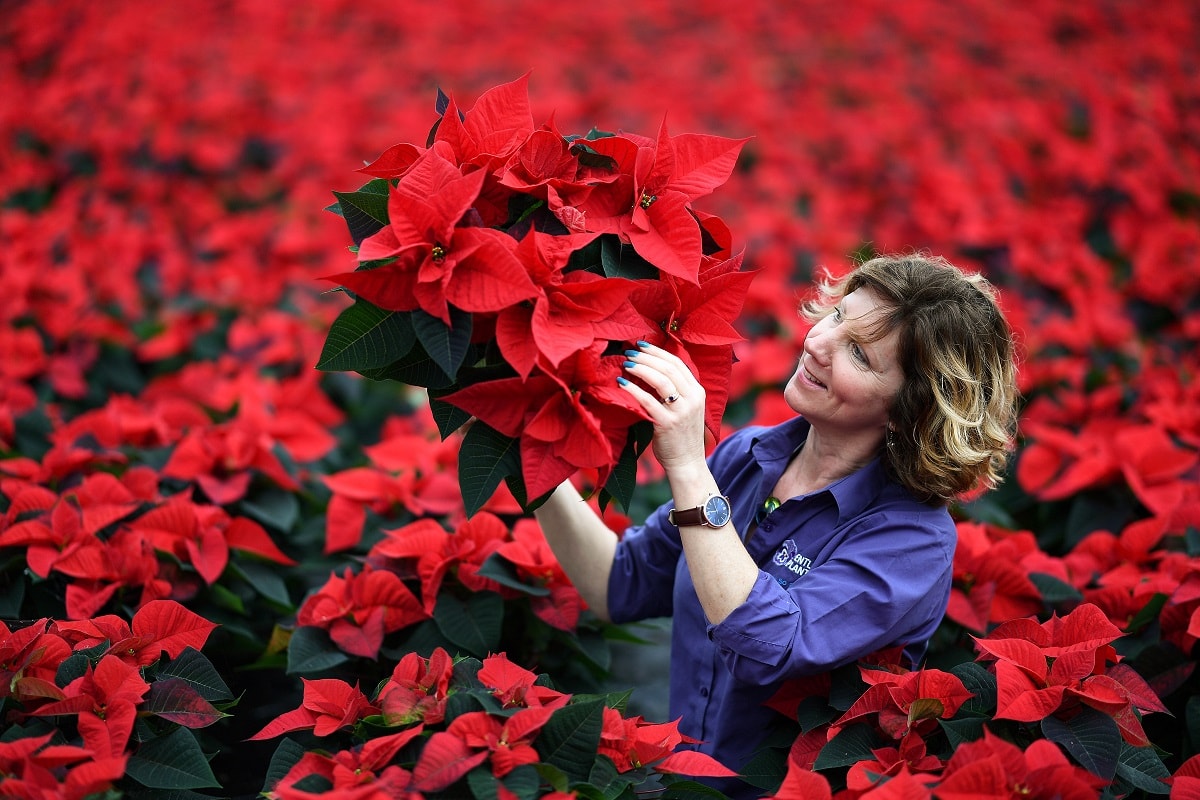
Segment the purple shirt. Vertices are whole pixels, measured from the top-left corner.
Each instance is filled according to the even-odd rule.
[[[670,712],[684,733],[704,742],[696,748],[739,770],[782,716],[763,705],[787,679],[824,672],[886,647],[900,645],[914,664],[919,662],[947,607],[957,530],[946,507],[922,503],[886,475],[882,462],[877,459],[820,491],[788,500],[761,523],[746,548],[761,570],[747,600],[718,625],[710,625],[696,596],[677,528],[666,520],[670,502],[653,512],[643,526],[630,528],[619,543],[608,588],[609,613],[615,622],[672,616]],[[708,461],[718,485],[732,502],[734,528],[744,533],[808,433],[809,423],[798,418],[774,427],[750,427],[732,434],[718,446]],[[720,787],[732,796],[740,793],[734,785]]]

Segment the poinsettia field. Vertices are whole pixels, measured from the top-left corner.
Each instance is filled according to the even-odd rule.
[[[1200,797],[1200,88],[1200,11],[1189,1],[779,3],[737,0],[538,4],[517,0],[107,3],[15,0],[0,15],[0,797],[612,798],[717,796],[702,781],[729,768],[695,752],[671,719],[644,719],[631,701],[648,687],[618,686],[610,647],[638,641],[642,631],[600,623],[573,590],[527,510],[556,482],[573,475],[617,532],[666,498],[641,418],[614,387],[622,344],[648,338],[686,357],[708,387],[710,432],[787,418],[780,394],[806,330],[795,312],[818,267],[840,271],[872,252],[927,250],[984,273],[997,285],[1019,338],[1023,403],[1014,465],[1000,490],[960,504],[954,595],[922,670],[902,670],[888,653],[790,684],[771,701],[783,725],[741,774],[766,797]]]

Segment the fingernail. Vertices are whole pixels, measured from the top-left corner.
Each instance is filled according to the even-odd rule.
[[[619,385],[624,386],[630,382],[628,380],[622,377],[618,376],[616,380]]]
[[[635,350],[626,350],[625,355],[629,358],[635,358],[639,355],[639,351]]]
[[[650,346],[649,342],[642,340],[640,340],[636,343],[639,348],[646,348]]]
[[[629,361],[625,361],[623,364],[624,368],[629,369],[630,369],[636,366],[635,362]]]

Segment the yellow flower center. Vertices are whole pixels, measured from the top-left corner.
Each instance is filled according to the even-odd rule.
[[[657,196],[648,194],[644,192],[642,193],[639,203],[643,209],[647,209],[657,200]]]
[[[439,244],[433,246],[431,255],[432,259],[435,263],[441,263],[445,260],[447,253],[446,249]]]

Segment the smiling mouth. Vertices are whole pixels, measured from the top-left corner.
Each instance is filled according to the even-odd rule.
[[[825,384],[814,376],[806,367],[802,366],[801,369],[806,379],[810,382],[822,388],[827,388]]]

